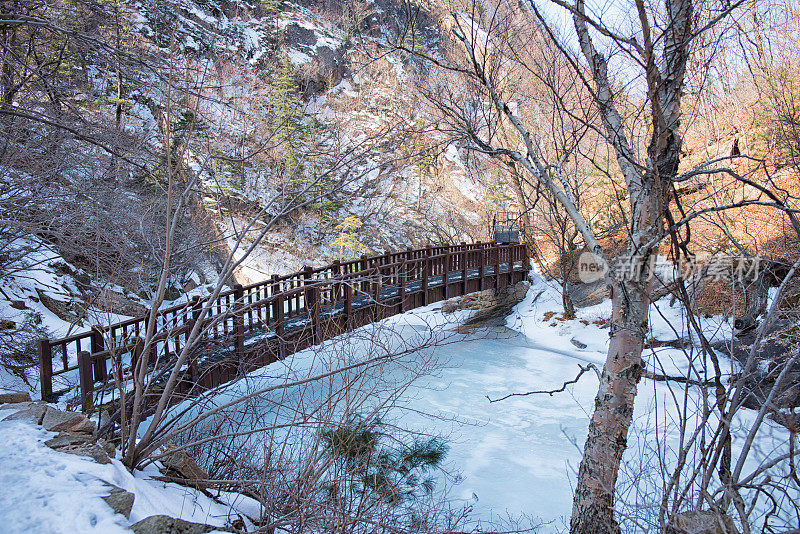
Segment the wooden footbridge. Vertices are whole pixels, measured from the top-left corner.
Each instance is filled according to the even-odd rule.
[[[142,352],[143,340],[151,315],[155,313],[157,333],[151,345],[155,353],[148,360],[154,369],[147,375],[156,381],[174,363],[205,306],[209,309],[202,320],[200,342],[193,348],[175,392],[178,398],[188,397],[218,386],[303,349],[369,323],[428,304],[473,292],[512,285],[526,278],[529,267],[525,246],[520,244],[479,243],[414,249],[342,262],[315,269],[308,267],[300,272],[245,286],[237,285],[221,293],[213,302],[196,297],[187,303],[153,311],[145,315],[56,340],[43,339],[38,342],[42,399],[52,400],[75,390],[75,373],[78,377],[79,400],[84,411],[89,411],[116,387],[131,379],[131,372]]]

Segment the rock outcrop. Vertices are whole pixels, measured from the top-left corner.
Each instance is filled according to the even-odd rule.
[[[103,481],[104,484],[109,487],[110,494],[102,498],[113,509],[115,513],[123,515],[128,519],[130,519],[130,515],[135,498],[134,494],[127,491],[113,484]]]
[[[474,293],[445,302],[442,308],[442,313],[452,313],[458,310],[476,310],[475,314],[467,320],[461,328],[473,328],[487,326],[497,326],[503,324],[505,318],[511,311],[513,307],[524,299],[530,286],[530,282],[522,281],[513,286],[507,286],[497,291],[493,289]]]
[[[190,522],[163,515],[155,515],[146,518],[134,524],[129,528],[136,534],[204,534],[216,530],[222,530],[220,528],[204,524]]]
[[[30,402],[31,400],[30,394],[26,392],[10,391],[0,391],[0,404],[6,403],[10,404],[15,403]]]
[[[64,453],[88,457],[102,464],[110,464],[109,450],[113,456],[114,447],[102,440],[98,440],[94,434],[95,424],[80,413],[59,410],[42,402],[22,402],[13,407],[17,410],[4,417],[0,412],[0,420],[12,420],[27,421],[40,426],[45,430],[59,433],[56,437],[46,441],[45,444],[52,449]]]
[[[739,534],[730,516],[709,510],[710,511],[689,511],[677,514],[671,518],[666,527],[665,532],[668,534]]]
[[[205,486],[202,481],[207,480],[209,476],[185,450],[174,450],[159,459],[163,467],[159,469],[165,476],[167,480],[178,482],[188,486],[200,488]]]

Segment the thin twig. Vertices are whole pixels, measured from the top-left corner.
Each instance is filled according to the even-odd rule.
[[[578,364],[580,371],[574,379],[569,381],[564,382],[560,388],[552,390],[539,390],[522,393],[513,393],[497,399],[491,399],[487,394],[486,397],[490,403],[498,402],[515,396],[526,396],[536,394],[547,394],[552,397],[555,393],[559,393],[565,391],[566,387],[571,384],[577,383],[583,374],[590,370],[593,370],[599,374],[597,367],[593,363],[589,363],[585,367]]]

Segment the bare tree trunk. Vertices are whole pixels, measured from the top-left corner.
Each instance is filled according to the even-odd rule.
[[[623,288],[621,284],[612,285],[612,332],[607,359],[601,375],[599,388],[595,403],[595,410],[590,421],[583,459],[580,466],[577,486],[574,497],[571,527],[572,533],[619,533],[619,527],[613,517],[614,491],[620,463],[627,444],[627,434],[632,421],[634,400],[643,370],[642,352],[647,324],[650,288],[648,283],[643,284],[636,282]]]
[[[614,148],[631,197],[632,228],[628,243],[626,273],[612,273],[612,329],[609,349],[590,425],[574,499],[571,526],[572,534],[617,533],[620,529],[613,516],[614,489],[632,418],[637,385],[643,370],[641,355],[647,328],[652,283],[651,260],[665,232],[664,226],[669,188],[678,171],[682,141],[680,134],[681,97],[692,29],[693,4],[691,0],[665,0],[669,22],[664,31],[663,63],[660,70],[656,62],[656,49],[651,38],[651,24],[643,0],[635,0],[644,40],[641,48],[648,88],[648,100],[653,126],[644,169],[634,167],[629,141],[625,134],[624,123],[614,104],[606,59],[595,49],[588,30],[583,0],[578,0],[573,18],[583,54],[589,63],[597,90],[595,98],[603,116],[607,135]]]

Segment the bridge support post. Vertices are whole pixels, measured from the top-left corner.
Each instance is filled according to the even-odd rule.
[[[52,395],[52,375],[53,371],[52,360],[52,348],[48,339],[44,338],[37,341],[37,350],[39,357],[40,385],[41,399],[47,401]]]

